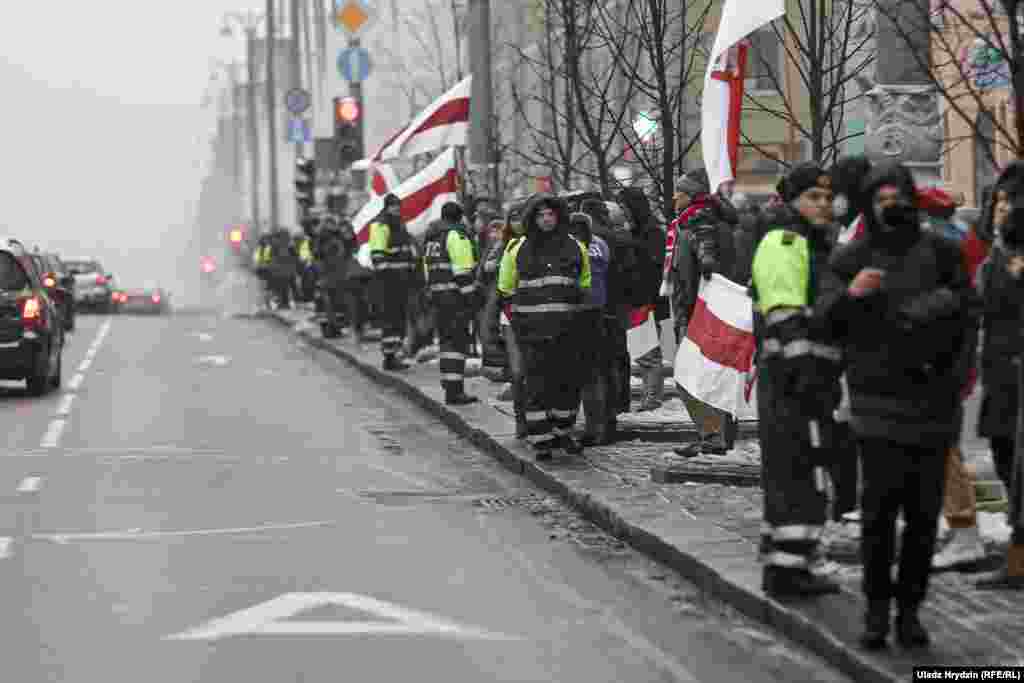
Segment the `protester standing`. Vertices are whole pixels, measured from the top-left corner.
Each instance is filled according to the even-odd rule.
[[[374,271],[373,285],[375,302],[382,330],[381,347],[384,369],[392,371],[406,370],[408,366],[396,358],[401,347],[407,320],[407,314],[415,260],[413,241],[401,219],[401,201],[393,193],[385,196],[383,212],[371,223],[369,242]]]

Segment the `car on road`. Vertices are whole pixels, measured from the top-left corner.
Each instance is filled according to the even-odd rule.
[[[114,291],[113,282],[113,276],[104,269],[99,261],[95,260],[82,259],[65,261],[68,272],[74,277],[75,287],[75,304],[79,309],[87,308],[105,313],[115,312],[116,304],[113,298]]]
[[[74,278],[65,272],[65,267],[56,254],[35,252],[32,256],[33,260],[41,274],[42,281],[44,286],[53,299],[59,310],[65,331],[73,331],[75,323],[74,284]]]
[[[158,287],[148,287],[139,289],[118,290],[120,313],[133,313],[163,315],[170,312],[170,293],[163,289]]]
[[[29,394],[41,395],[60,386],[65,332],[60,312],[43,283],[32,256],[20,241],[12,238],[0,239],[0,379],[26,381]]]

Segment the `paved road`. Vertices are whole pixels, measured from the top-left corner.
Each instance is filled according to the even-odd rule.
[[[0,385],[0,631],[3,635],[0,681],[270,683],[328,681],[575,682],[844,680],[817,660],[701,597],[694,587],[617,543],[470,447],[396,395],[386,394],[331,358],[313,351],[266,322],[208,316],[83,318],[65,356],[65,390],[42,399],[29,399],[16,384]]]

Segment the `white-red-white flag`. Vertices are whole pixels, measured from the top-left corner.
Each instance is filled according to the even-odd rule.
[[[402,219],[410,233],[415,236],[423,234],[432,220],[440,219],[442,205],[450,201],[457,201],[458,180],[454,148],[449,148],[419,173],[405,181],[391,191],[401,200]],[[376,195],[360,210],[351,221],[361,243],[368,241],[370,223],[384,208],[384,195]]]
[[[439,150],[454,146],[465,146],[468,133],[472,76],[468,76],[427,107],[408,124],[393,136],[367,161],[376,162],[400,158],[410,158],[420,154]]]
[[[370,186],[370,191],[372,196],[385,196],[399,186],[399,184],[397,176],[389,164],[374,164],[372,168],[373,170]]]
[[[744,39],[758,29],[785,14],[785,0],[761,0],[754,2],[747,0],[725,0],[715,41],[710,55],[704,82],[701,108],[702,112],[701,147],[711,191],[715,192],[723,182],[735,179],[735,166],[738,143],[746,47]]]
[[[752,364],[756,344],[753,329],[753,304],[746,288],[715,273],[709,281],[701,281],[697,302],[687,328],[686,336],[680,343],[675,360],[674,378],[686,391],[701,401],[741,419],[756,419],[756,401],[750,389],[754,369]]]
[[[655,305],[646,305],[630,309],[630,326],[627,332],[627,345],[630,358],[634,360],[658,347],[660,342],[654,317]]]

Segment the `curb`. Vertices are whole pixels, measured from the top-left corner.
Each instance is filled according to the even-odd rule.
[[[629,520],[617,504],[594,494],[576,489],[556,471],[547,471],[531,459],[515,453],[489,434],[469,423],[463,416],[424,393],[416,386],[361,360],[350,352],[301,331],[294,330],[292,322],[272,312],[263,316],[273,320],[314,347],[338,357],[375,382],[396,390],[515,473],[522,475],[544,491],[558,496],[591,521],[637,550],[677,571],[708,594],[730,606],[746,616],[782,633],[791,640],[805,647],[854,680],[875,683],[902,683],[906,676],[881,666],[818,625],[806,615],[766,596],[748,583],[723,574],[724,565],[716,568],[714,560],[703,559],[694,551],[673,544],[655,530]],[[738,543],[748,544],[745,539],[703,522],[716,539],[715,544]]]

